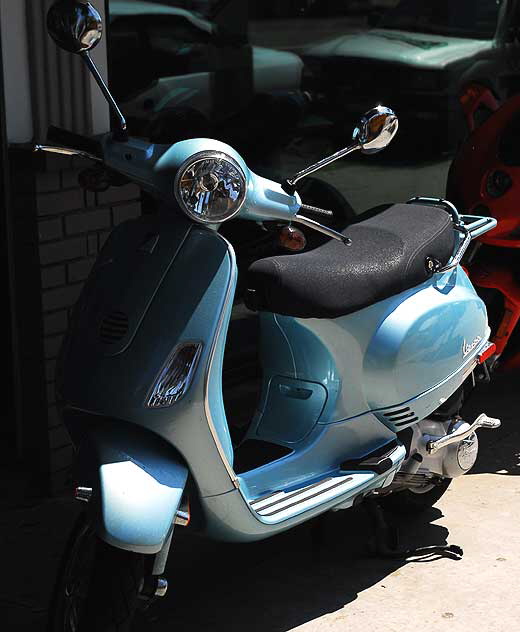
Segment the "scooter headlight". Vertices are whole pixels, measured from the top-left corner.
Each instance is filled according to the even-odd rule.
[[[229,156],[221,152],[207,151],[193,155],[180,167],[175,180],[175,196],[183,211],[192,219],[198,222],[211,224],[223,222],[232,218],[240,211],[245,199],[247,186],[245,174],[239,164]]]

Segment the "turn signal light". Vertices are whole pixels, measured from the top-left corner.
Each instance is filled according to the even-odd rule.
[[[155,383],[147,400],[146,407],[151,408],[161,408],[170,406],[181,399],[188,390],[195,372],[202,349],[202,343],[184,343],[175,348],[163,368]]]

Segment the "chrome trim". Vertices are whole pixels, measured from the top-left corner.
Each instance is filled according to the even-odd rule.
[[[227,221],[235,217],[241,210],[247,198],[247,178],[241,165],[225,152],[213,150],[205,150],[191,155],[179,167],[174,180],[174,195],[176,200],[185,214],[191,219],[199,224],[208,225],[213,225]],[[182,197],[179,192],[179,183],[188,168],[199,162],[212,158],[229,162],[238,171],[242,178],[243,190],[241,194],[242,198],[236,210],[231,214],[224,218],[207,220],[194,215],[188,211]]]
[[[229,305],[232,302],[234,294],[234,287],[237,280],[238,272],[235,253],[231,244],[221,234],[214,233],[226,243],[229,256],[231,260],[231,272],[227,290],[217,327],[210,350],[210,354],[206,369],[204,380],[204,406],[206,417],[210,431],[220,457],[229,476],[233,485],[236,489],[240,488],[239,480],[229,462],[219,438],[211,413],[209,402],[209,380],[214,362],[217,345],[223,328],[226,312]]]
[[[161,577],[159,577],[158,579],[157,577],[156,585],[154,593],[154,597],[163,597],[166,595],[168,588],[168,582],[165,578]]]
[[[330,228],[302,215],[297,214],[291,219],[294,221],[317,231],[341,242],[348,246],[352,243],[350,238]],[[301,209],[306,210],[313,210],[313,208],[302,204]]]
[[[79,53],[81,57],[87,66],[116,117],[118,119],[121,136],[118,140],[124,141],[128,141],[127,126],[126,120],[98,69],[95,63],[92,59],[88,50]]]
[[[311,490],[311,489],[319,487],[329,482],[334,480],[334,477],[329,476],[316,482],[288,493],[281,490],[275,492],[257,499],[250,503],[251,507],[257,511],[268,509],[278,504],[282,500],[288,500],[299,496],[303,493]]]
[[[462,233],[463,237],[455,253],[446,265],[434,271],[438,273],[444,273],[457,267],[460,263],[473,238],[472,234],[464,224],[462,219],[456,207],[450,201],[440,198],[434,198],[418,196],[407,201],[407,204],[416,204],[434,206],[440,206],[452,216],[454,230]]]
[[[250,506],[253,511],[260,516],[267,518],[286,510],[293,509],[305,502],[315,499],[322,495],[337,489],[355,480],[354,475],[352,473],[336,476],[328,476],[318,481],[287,493],[283,489],[269,497],[261,498],[251,502]]]
[[[346,494],[352,491],[352,483],[361,486],[360,492],[374,481],[380,481],[382,486],[387,479],[405,458],[405,447],[399,443],[387,456],[392,462],[392,466],[385,472],[381,474],[369,469],[357,471],[342,470],[343,474],[326,475],[321,479],[297,489],[283,490],[277,490],[250,501],[248,504],[256,518],[265,524],[274,524],[293,517],[311,508],[301,508],[310,501],[320,500],[320,496],[324,496],[323,500],[317,505],[334,501],[334,507],[340,508],[347,501],[340,498]],[[277,515],[289,511],[294,515],[282,517],[278,520]],[[342,489],[348,484],[348,490]]]
[[[442,198],[425,197],[421,196],[417,196],[410,199],[405,203],[410,204],[419,204],[431,206],[441,206],[452,216],[454,223],[458,225],[461,224],[461,217],[457,209],[454,204]]]
[[[501,423],[499,419],[488,417],[485,413],[481,413],[472,424],[462,424],[457,430],[438,439],[433,439],[427,440],[426,449],[429,455],[433,455],[443,448],[463,440],[467,438],[480,428],[493,429],[497,429],[500,427]]]
[[[295,186],[296,183],[303,178],[327,166],[333,162],[346,156],[354,152],[362,149],[362,143],[356,143],[329,156],[306,168],[300,171],[286,181],[289,186]]]
[[[459,265],[464,255],[472,240],[472,236],[468,229],[461,225],[454,225],[454,229],[458,231],[464,235],[462,242],[460,243],[456,252],[451,258],[450,262],[441,268],[436,272],[443,273],[453,269]]]
[[[315,499],[322,495],[324,493],[336,489],[353,480],[353,476],[348,476],[346,477],[339,477],[330,485],[311,494],[306,493],[310,490],[305,490],[305,494],[297,494],[291,495],[284,499],[271,505],[258,509],[258,513],[263,516],[270,517],[287,510],[295,508],[303,502]],[[285,502],[291,498],[295,499],[291,502],[287,503]],[[324,487],[325,482],[321,482],[320,487]]]
[[[391,142],[397,133],[399,126],[398,118],[393,110],[383,105],[377,105],[362,116],[359,126],[354,131],[353,139],[360,141],[362,152],[368,154],[376,153],[386,148]]]
[[[80,486],[75,488],[74,496],[75,500],[81,501],[82,502],[89,503],[92,498],[93,492],[93,488]]]
[[[190,521],[190,516],[191,518],[189,511],[178,510],[175,517],[174,522],[175,525],[182,526],[186,526],[188,525]]]
[[[63,155],[68,156],[77,156],[88,159],[98,162],[103,162],[103,160],[99,157],[84,151],[66,147],[62,147],[36,144],[33,149],[34,152],[43,152]]]
[[[473,239],[475,239],[496,227],[498,223],[496,219],[491,217],[486,217],[467,215],[462,215],[462,222],[468,229]]]
[[[332,163],[358,150],[368,154],[376,153],[387,147],[397,133],[399,124],[396,114],[391,109],[384,106],[379,105],[367,112],[363,115],[357,128],[355,128],[353,138],[355,142],[351,145],[341,150],[296,173],[293,177],[286,180],[286,185],[293,188],[299,180]]]

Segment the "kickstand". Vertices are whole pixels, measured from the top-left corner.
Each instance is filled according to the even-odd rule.
[[[374,534],[369,543],[369,549],[372,554],[379,557],[390,559],[404,559],[412,557],[418,557],[424,559],[432,557],[448,557],[452,559],[459,559],[463,556],[463,552],[462,548],[456,545],[437,545],[406,549],[399,548],[399,536],[397,528],[390,526],[386,519],[384,510],[376,500],[372,499],[368,499],[362,504],[365,506],[374,526]]]

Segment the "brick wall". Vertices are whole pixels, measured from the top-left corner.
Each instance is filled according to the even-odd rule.
[[[70,439],[58,416],[56,406],[54,376],[57,356],[68,325],[69,316],[100,250],[114,227],[125,220],[141,215],[140,189],[134,184],[111,188],[105,192],[96,194],[83,191],[78,184],[78,174],[81,169],[92,164],[81,159],[58,156],[46,156],[45,164],[36,174],[35,188],[41,281],[42,294],[41,298],[43,321],[43,345],[45,358],[50,456],[51,489],[56,493],[66,486],[73,453]]]

